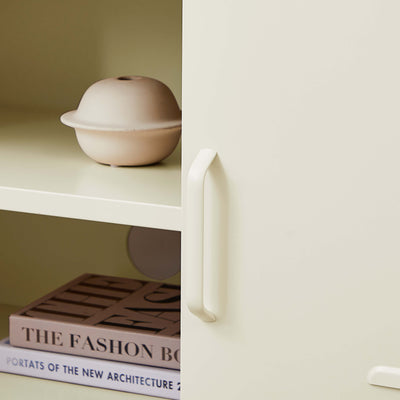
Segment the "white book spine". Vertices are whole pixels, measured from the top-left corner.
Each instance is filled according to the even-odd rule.
[[[10,345],[7,338],[0,342],[0,371],[15,374],[65,382],[146,395],[161,397],[168,399],[180,399],[180,371],[161,368],[91,358],[79,356],[62,354],[15,347]]]

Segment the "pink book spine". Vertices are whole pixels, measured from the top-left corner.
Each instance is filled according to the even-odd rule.
[[[180,287],[158,282],[148,282],[131,279],[91,274],[85,274],[79,277],[35,301],[10,316],[10,341],[12,345],[26,348],[106,359],[175,369],[179,369],[180,327]]]
[[[124,362],[175,369],[180,369],[180,342],[179,337],[167,337],[102,327],[28,317],[22,315],[14,314],[10,316],[10,343],[14,346],[60,353],[70,354]]]

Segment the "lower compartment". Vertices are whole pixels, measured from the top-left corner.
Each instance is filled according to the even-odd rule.
[[[108,399],[119,400],[127,399],[134,400],[156,400],[161,398],[144,395],[135,394],[73,384],[23,376],[4,373],[0,373],[0,392],[2,398],[16,400],[28,398],[32,400],[54,399],[61,400],[110,400]],[[20,308],[15,306],[0,304],[0,334],[1,338],[8,336],[8,315]]]

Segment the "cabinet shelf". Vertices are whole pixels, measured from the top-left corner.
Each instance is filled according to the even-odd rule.
[[[64,126],[58,121],[61,113],[15,109],[0,109],[0,209],[96,221],[174,230],[181,230],[180,182],[181,176],[179,148],[166,160],[156,165],[141,167],[125,167],[113,168],[109,166],[97,164],[86,156],[79,147],[72,129]]]
[[[111,398],[114,400],[160,400],[160,398],[156,397],[135,394],[115,391],[60,382],[52,381],[9,374],[4,373],[0,373],[0,386],[2,398],[9,399],[23,399],[38,400],[47,399],[68,400],[72,399],[79,400],[108,400]]]

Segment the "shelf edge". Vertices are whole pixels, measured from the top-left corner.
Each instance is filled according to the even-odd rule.
[[[78,219],[135,226],[139,226],[177,231],[182,231],[182,208],[173,206],[143,203],[82,196],[67,194],[32,190],[28,189],[4,187],[0,187],[0,209],[4,210]]]

